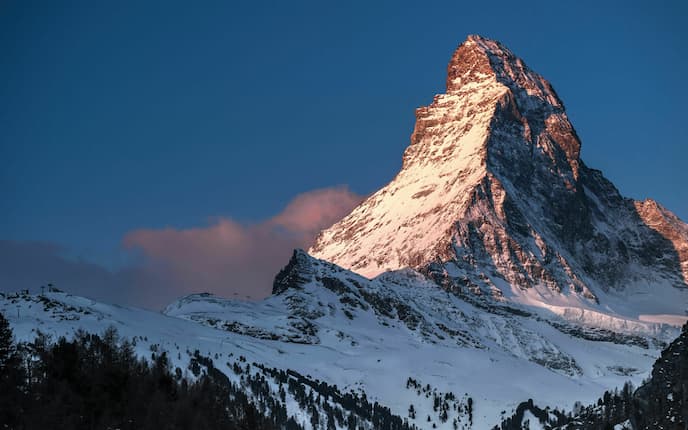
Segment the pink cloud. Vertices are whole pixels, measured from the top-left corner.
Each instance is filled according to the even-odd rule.
[[[297,196],[278,214],[261,223],[245,225],[228,218],[219,218],[210,226],[187,229],[144,229],[128,232],[123,241],[126,248],[140,250],[146,258],[146,266],[156,277],[168,279],[160,293],[166,296],[177,296],[193,292],[207,291],[221,295],[260,298],[270,294],[274,275],[287,263],[293,248],[306,248],[310,246],[318,232],[336,222],[349,213],[363,198],[344,187],[336,187],[310,191]]]
[[[283,211],[272,219],[271,223],[280,225],[290,231],[308,234],[308,240],[312,240],[319,231],[332,225],[350,212],[363,198],[344,187],[339,187],[315,190],[298,195],[291,201]]]

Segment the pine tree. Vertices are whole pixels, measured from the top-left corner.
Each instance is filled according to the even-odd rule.
[[[0,369],[4,369],[8,364],[10,360],[12,360],[16,353],[12,331],[8,321],[2,313],[0,313]]]
[[[0,406],[0,423],[4,423],[7,427],[12,428],[17,424],[22,412],[22,406],[24,395],[21,388],[25,379],[25,373],[22,365],[21,358],[14,343],[14,337],[9,323],[2,313],[0,313]]]

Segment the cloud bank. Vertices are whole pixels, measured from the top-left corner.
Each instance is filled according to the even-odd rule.
[[[336,222],[351,211],[363,198],[344,187],[335,187],[316,190],[297,195],[281,212],[262,222],[251,224],[242,224],[230,218],[216,218],[208,226],[185,229],[139,229],[124,235],[123,246],[129,252],[140,254],[141,259],[138,265],[112,272],[96,264],[64,258],[61,249],[51,244],[5,241],[0,241],[0,288],[12,291],[24,288],[32,288],[50,281],[72,293],[118,303],[131,304],[158,309],[181,295],[197,292],[211,292],[222,296],[259,299],[270,294],[274,276],[287,262],[294,248],[306,248],[311,245],[318,232]]]

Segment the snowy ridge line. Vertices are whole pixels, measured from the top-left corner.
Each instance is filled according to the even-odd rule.
[[[171,305],[177,316],[172,317],[148,311],[107,305],[60,293],[49,293],[43,297],[19,294],[0,296],[0,310],[7,315],[19,339],[31,339],[38,329],[57,335],[68,335],[81,328],[97,332],[114,325],[123,336],[139,339],[135,349],[140,356],[150,356],[151,346],[168,351],[174,366],[188,368],[189,351],[199,350],[202,355],[213,358],[217,353],[216,367],[230,377],[233,370],[224,357],[233,354],[271,368],[289,369],[350,391],[366,394],[367,398],[389,406],[392,414],[407,417],[410,404],[416,409],[416,419],[408,421],[424,429],[428,414],[439,428],[453,428],[452,419],[442,423],[431,403],[419,403],[420,396],[404,388],[408,377],[428,383],[439,392],[465,394],[473,399],[473,428],[484,428],[499,422],[500,412],[539,392],[543,386],[560,387],[551,393],[551,405],[561,407],[598,396],[601,388],[620,385],[629,377],[638,382],[646,372],[657,349],[587,340],[566,335],[540,320],[525,316],[491,314],[472,306],[428,281],[419,288],[422,277],[417,274],[413,277],[388,274],[389,285],[369,280],[311,257],[313,280],[265,300],[262,305],[199,295]],[[299,321],[309,315],[324,314],[310,321],[316,327],[319,344],[306,344],[257,338],[215,328],[184,319],[184,308],[187,304],[196,316],[202,315],[203,300],[208,300],[209,318],[216,319],[224,313],[224,320],[240,319],[249,326],[251,317],[264,323],[275,315],[288,315],[283,321]],[[317,277],[338,279],[344,288],[337,292],[318,283]],[[389,317],[375,312],[372,305],[352,293],[363,289]],[[514,381],[514,389],[497,388],[504,377]],[[407,304],[406,314],[397,312],[396,301]],[[466,333],[476,344],[468,343],[453,332]],[[241,311],[247,306],[253,307],[250,318]],[[417,314],[422,317],[414,323],[407,316]],[[427,320],[441,309],[438,321]],[[296,410],[287,403],[287,410],[296,415]],[[261,316],[261,307],[269,314]],[[489,373],[495,380],[485,379]]]

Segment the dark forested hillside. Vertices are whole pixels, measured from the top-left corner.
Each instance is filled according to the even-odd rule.
[[[173,368],[166,352],[155,349],[149,359],[138,358],[130,341],[120,338],[113,328],[100,335],[77,331],[71,341],[63,337],[53,341],[40,333],[32,343],[15,344],[9,324],[0,312],[0,429],[149,429],[160,430],[195,429],[298,430],[306,427],[316,429],[412,430],[416,428],[405,419],[391,413],[390,409],[353,392],[342,392],[336,387],[289,370],[271,369],[256,363],[250,364],[241,355],[230,367],[238,384],[214,367],[213,360],[196,351],[191,355],[187,369]],[[286,412],[287,397],[298,404],[298,418]]]
[[[636,403],[635,414],[632,418],[634,428],[643,429],[688,429],[688,322],[683,328],[681,335],[666,348],[654,364],[650,380],[636,391],[634,398]]]
[[[193,429],[246,429],[301,428],[294,422],[287,422],[286,414],[269,416],[261,415],[249,398],[219,372],[207,371],[192,382],[182,378],[181,369],[171,369],[166,353],[153,356],[151,361],[137,359],[128,340],[120,340],[113,329],[100,335],[78,332],[72,341],[61,337],[54,344],[40,334],[32,344],[15,345],[12,340],[12,333],[4,317],[0,313],[0,428],[19,429]]]

